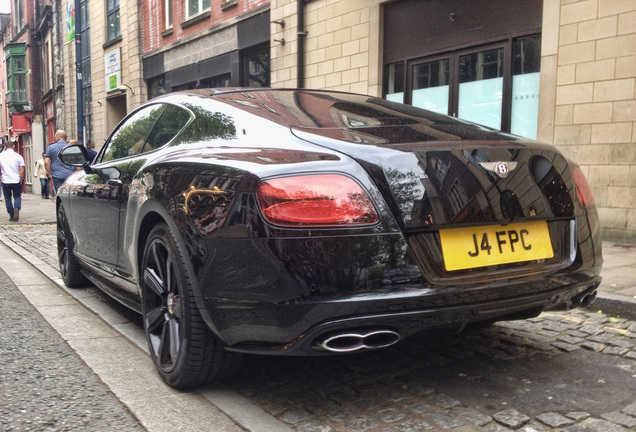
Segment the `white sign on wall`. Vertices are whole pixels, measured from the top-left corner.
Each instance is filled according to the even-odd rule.
[[[105,65],[106,87],[106,91],[108,92],[116,90],[120,87],[121,77],[121,63],[120,48],[118,48],[105,54],[105,60],[104,58]]]

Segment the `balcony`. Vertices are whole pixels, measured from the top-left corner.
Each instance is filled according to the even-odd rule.
[[[6,94],[6,98],[7,106],[15,106],[19,105],[22,106],[28,104],[28,93],[26,89],[22,90],[8,90]]]

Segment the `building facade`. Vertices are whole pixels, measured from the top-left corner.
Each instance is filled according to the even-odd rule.
[[[396,0],[272,0],[270,7],[271,21],[286,21],[286,27],[272,27],[271,54],[271,82],[273,87],[301,87],[361,92],[419,106],[480,123],[497,129],[554,144],[566,155],[581,165],[594,191],[606,238],[636,240],[636,2],[629,0]],[[274,41],[286,39],[285,46]]]
[[[269,1],[261,0],[187,0],[183,2],[168,0],[160,2],[144,0],[142,4],[142,15],[152,17],[143,28],[143,77],[147,85],[149,99],[168,92],[197,88],[241,86],[250,87],[270,87],[270,30]]]
[[[40,7],[33,18],[26,0],[12,0],[12,20],[4,37],[7,95],[3,101],[10,114],[31,109],[44,143],[48,143],[53,130],[64,127],[72,138],[78,135],[78,99],[81,103],[83,139],[94,141],[98,149],[111,131],[127,113],[149,99],[168,92],[201,87],[297,87],[340,90],[370,94],[444,113],[508,132],[557,145],[565,155],[580,164],[593,189],[606,238],[636,240],[636,7],[634,0],[188,0],[141,0],[80,1],[78,33],[82,48],[79,54],[68,35],[74,15],[74,0],[37,0]],[[43,79],[28,88],[41,93],[20,101],[19,79],[39,73]],[[38,40],[28,41],[32,33],[23,29],[28,19],[37,19]],[[33,149],[38,146],[31,131],[21,140]],[[41,65],[26,51],[38,45]],[[24,54],[26,68],[16,69],[14,60]]]
[[[7,77],[4,58],[4,49],[6,34],[9,28],[7,28],[10,24],[10,14],[0,14],[0,83],[1,81],[0,90],[0,144],[4,143],[5,141],[9,139],[9,127],[8,110],[6,104],[6,77]]]
[[[26,171],[25,191],[33,190],[34,186],[34,173],[35,157],[43,152],[44,146],[42,124],[42,92],[40,79],[41,69],[41,59],[38,47],[37,33],[33,30],[36,26],[38,9],[30,8],[28,0],[12,0],[10,18],[3,35],[4,63],[6,91],[3,103],[7,114],[7,138],[15,143],[15,151],[22,155],[25,161]],[[35,187],[39,193],[39,181]]]

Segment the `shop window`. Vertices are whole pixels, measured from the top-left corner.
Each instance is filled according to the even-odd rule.
[[[430,110],[438,113],[447,114],[448,112],[450,81],[449,59],[441,59],[413,65],[412,70],[413,89],[412,94],[412,105]]]
[[[202,79],[200,81],[200,88],[224,88],[230,86],[230,80],[231,76],[229,73],[210,78]]]
[[[459,56],[459,95],[457,117],[496,129],[501,129],[502,98],[503,90],[503,48],[498,48]]]
[[[511,114],[511,133],[533,139],[537,139],[540,78],[540,55],[541,45],[539,36],[532,36],[516,39],[513,44],[513,68]]]
[[[196,80],[191,82],[186,83],[179,85],[173,86],[171,89],[172,92],[188,90],[192,90],[197,88],[197,84]]]
[[[151,99],[166,94],[165,81],[165,77],[166,76],[162,75],[148,80],[148,98]]]
[[[263,44],[263,45],[247,50],[243,51],[243,66],[242,81],[241,85],[253,88],[268,87],[270,86],[270,53],[268,44]]]
[[[398,61],[385,65],[384,96],[388,100],[406,103],[432,111],[457,117],[486,126],[530,138],[536,138],[538,119],[541,38],[539,34],[514,38],[495,44],[452,51],[434,56]]]
[[[399,63],[387,65],[385,73],[386,80],[385,84],[387,88],[386,93],[386,99],[395,102],[403,102],[404,98],[404,74],[405,70],[403,61]]]

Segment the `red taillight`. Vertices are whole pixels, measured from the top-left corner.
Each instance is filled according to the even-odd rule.
[[[573,175],[577,190],[578,198],[580,204],[584,207],[586,207],[594,205],[594,200],[591,189],[580,167],[576,166],[573,169]]]
[[[355,181],[342,175],[330,174],[321,175],[306,175],[271,179],[263,182],[257,189],[258,202],[265,217],[272,223],[286,225],[311,225],[315,226],[355,224],[371,224],[378,221],[378,215],[368,196]]]

